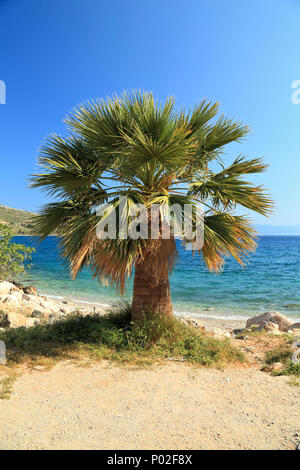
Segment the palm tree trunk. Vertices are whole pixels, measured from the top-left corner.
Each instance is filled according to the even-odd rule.
[[[157,280],[149,266],[150,259],[145,259],[136,263],[135,270],[132,309],[132,320],[136,322],[143,319],[143,313],[151,317],[157,315],[165,315],[169,316],[173,315],[173,310],[170,289],[168,267],[162,269],[160,278]]]

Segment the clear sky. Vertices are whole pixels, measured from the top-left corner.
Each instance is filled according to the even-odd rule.
[[[270,164],[269,171],[255,179],[270,189],[276,204],[276,211],[270,220],[255,215],[254,222],[281,225],[300,225],[299,197],[300,193],[300,104],[292,104],[292,82],[300,79],[300,0],[162,0],[0,0],[0,79],[6,83],[6,104],[0,104],[0,204],[28,210],[36,210],[49,199],[38,191],[28,188],[28,175],[34,172],[38,149],[46,135],[51,132],[66,133],[62,119],[73,106],[85,100],[137,88],[151,91],[160,99],[173,94],[179,105],[191,106],[204,98],[219,101],[223,112],[250,125],[252,131],[246,143],[232,146],[228,152],[228,159],[242,153],[250,157],[264,157]]]

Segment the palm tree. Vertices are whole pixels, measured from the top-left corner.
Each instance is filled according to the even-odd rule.
[[[51,135],[40,151],[39,163],[42,172],[32,176],[32,186],[41,188],[56,200],[45,206],[35,220],[34,234],[42,240],[55,231],[60,238],[62,253],[74,279],[84,266],[90,267],[94,277],[114,285],[123,294],[128,279],[134,273],[132,312],[133,321],[140,319],[143,313],[173,315],[169,281],[169,275],[178,256],[173,231],[168,240],[162,237],[162,225],[168,223],[167,210],[172,204],[204,204],[204,244],[197,251],[210,271],[220,271],[227,257],[232,256],[242,265],[256,246],[256,234],[246,216],[233,215],[238,205],[266,216],[271,211],[272,203],[261,186],[256,186],[244,180],[244,175],[263,172],[267,166],[259,159],[250,159],[240,156],[226,167],[222,157],[225,146],[233,142],[240,142],[248,133],[247,127],[224,116],[217,118],[218,104],[204,101],[189,111],[175,109],[175,100],[169,97],[162,105],[155,101],[151,93],[135,92],[78,106],[65,120],[70,130],[70,138]],[[119,217],[133,220],[126,211],[138,208],[137,204],[145,204],[151,222],[151,206],[159,205],[159,237],[155,239],[132,238],[120,235]],[[108,202],[117,212],[117,238],[98,239],[96,232],[100,221],[105,222],[109,211],[99,215],[96,208]],[[126,196],[126,209],[120,207],[120,196]],[[192,217],[195,223],[195,210]]]

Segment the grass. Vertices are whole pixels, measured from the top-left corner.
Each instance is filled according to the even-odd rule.
[[[299,387],[300,385],[300,379],[294,378],[296,377],[291,377],[288,381],[288,383],[289,385]]]
[[[16,379],[16,375],[12,373],[8,375],[10,376],[4,378],[0,380],[0,399],[4,400],[5,399],[9,399],[11,395],[12,391],[12,386],[14,382]]]
[[[269,351],[265,354],[265,366],[267,366],[280,361],[283,365],[283,369],[281,371],[273,372],[272,376],[273,375],[288,375],[293,376],[300,377],[300,364],[294,364],[291,359],[294,351],[291,346],[292,340],[288,339],[286,343],[273,349]]]
[[[249,328],[239,333],[235,336],[236,339],[240,339],[242,340],[246,338],[250,338],[271,337],[271,338],[276,337],[289,340],[292,340],[293,337],[290,334],[281,332],[280,333],[279,335],[275,333],[265,331],[264,329],[259,330],[254,327],[255,328]]]
[[[103,359],[142,366],[149,365],[164,359],[182,360],[204,366],[215,366],[220,367],[229,363],[240,363],[244,361],[243,353],[230,343],[228,339],[220,340],[206,335],[177,319],[160,317],[153,319],[146,318],[138,324],[133,324],[130,319],[131,314],[129,305],[122,305],[104,316],[100,316],[96,314],[83,317],[79,313],[52,324],[39,325],[29,328],[20,328],[8,330],[0,335],[0,339],[6,343],[8,365],[24,363],[33,364],[46,362],[47,364],[62,359],[81,359],[86,357],[96,360]]]

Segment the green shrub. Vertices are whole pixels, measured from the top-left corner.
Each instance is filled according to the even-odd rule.
[[[34,248],[27,247],[23,245],[11,242],[13,235],[12,228],[4,224],[0,224],[0,280],[13,279],[19,274],[24,272],[26,263],[26,268],[31,266],[27,263],[31,259],[31,255],[34,251]]]
[[[266,366],[277,362],[281,362],[284,366],[282,370],[273,373],[273,375],[291,375],[300,376],[300,364],[294,364],[291,359],[292,358],[293,350],[291,347],[291,341],[289,341],[286,344],[275,348],[269,351],[265,354],[265,362]]]
[[[9,330],[4,333],[0,334],[0,339],[6,343],[8,362],[19,362],[28,358],[65,356],[71,352],[87,352],[94,357],[103,357],[115,360],[139,362],[142,358],[154,361],[164,358],[172,357],[203,365],[219,365],[229,362],[240,362],[244,360],[243,354],[226,339],[221,340],[206,336],[192,327],[186,325],[176,318],[158,317],[151,319],[144,318],[144,321],[136,325],[130,321],[131,315],[130,307],[125,304],[121,307],[115,308],[107,314],[101,316],[97,314],[84,316],[77,314],[51,324],[38,325],[30,328],[20,328]]]

